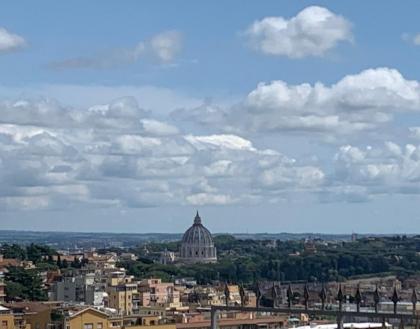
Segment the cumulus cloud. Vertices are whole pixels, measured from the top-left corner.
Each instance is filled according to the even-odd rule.
[[[388,194],[398,194],[420,193],[419,180],[420,182],[420,147],[411,144],[407,144],[402,146],[392,142],[386,142],[382,147],[373,147],[369,146],[362,148],[356,146],[348,145],[342,146],[334,157],[334,171],[333,180],[336,185],[344,186],[349,190],[361,192],[362,190],[366,196],[370,196]]]
[[[420,146],[387,142],[383,146],[369,147],[345,145],[338,149],[333,159],[325,157],[317,162],[298,160],[271,149],[257,147],[250,139],[234,133],[192,134],[170,122],[161,121],[142,109],[134,98],[127,97],[86,108],[70,108],[51,100],[32,100],[4,101],[0,103],[0,209],[59,209],[67,207],[149,207],[169,205],[221,205],[272,202],[305,195],[317,196],[323,203],[340,201],[361,202],[386,194],[420,193]],[[380,99],[379,103],[374,102],[367,93],[363,94],[372,108],[381,108],[386,104],[393,106],[392,101],[410,100],[405,110],[417,110],[412,103],[415,99],[408,84],[408,88],[392,93],[387,86],[387,99]],[[261,100],[248,97],[258,103],[263,101],[264,106],[255,112],[277,107],[278,97],[265,97]],[[364,111],[357,99],[351,99],[353,105],[343,111]],[[298,111],[320,111],[315,106],[307,107],[302,101]],[[335,98],[323,97],[324,104],[334,104]],[[360,81],[349,79],[345,84],[360,86]],[[418,126],[409,128],[414,135],[418,133]],[[281,95],[281,103],[289,98]],[[306,92],[293,90],[301,96]],[[332,91],[324,91],[324,97]],[[345,97],[339,99],[344,103]]]
[[[4,28],[0,26],[0,54],[4,52],[7,52],[17,50],[24,47],[26,44],[26,42],[24,38],[16,34],[10,32]]]
[[[310,191],[322,185],[324,175],[321,169],[313,166],[302,164],[273,150],[259,149],[249,140],[233,134],[221,134],[203,135],[185,134],[180,128],[152,117],[140,107],[134,98],[126,97],[85,109],[69,108],[51,100],[22,100],[1,102],[0,139],[0,207],[4,209],[49,209],[82,206],[150,207],[171,204],[185,204],[200,205],[211,204],[222,205],[264,200],[267,192],[272,196],[277,194]]]
[[[329,50],[335,47],[340,41],[352,41],[351,23],[343,17],[332,12],[326,8],[317,6],[311,6],[304,9],[295,16],[289,19],[282,17],[267,17],[255,22],[247,29],[245,33],[251,45],[254,49],[267,55],[286,56],[292,58],[301,58],[309,56],[322,56]]]
[[[359,135],[365,131],[373,131],[391,121],[396,114],[407,112],[416,112],[420,110],[420,85],[418,81],[405,79],[397,70],[388,68],[366,69],[358,74],[346,76],[336,83],[329,86],[319,82],[312,85],[308,83],[292,85],[280,80],[259,83],[240,103],[228,108],[221,109],[214,106],[209,110],[207,106],[193,108],[189,111],[184,109],[173,112],[173,117],[185,120],[192,120],[198,123],[214,127],[222,127],[225,131],[245,133],[254,132],[266,133],[271,132],[294,132],[318,134],[329,136]]]
[[[289,85],[283,81],[274,81],[270,83],[261,83],[247,97],[243,105],[245,124],[253,130],[299,130],[332,131],[344,133],[350,133],[373,128],[380,124],[391,120],[393,113],[401,111],[420,111],[420,86],[418,82],[407,80],[396,70],[385,68],[365,70],[358,74],[347,76],[335,84],[329,87],[319,83],[312,85],[307,84],[295,85]]]
[[[148,40],[140,42],[133,47],[125,48],[117,48],[105,51],[95,56],[85,56],[70,58],[50,63],[50,67],[54,69],[81,69],[85,68],[98,69],[106,69],[131,64],[143,59],[157,61],[160,63],[167,64],[173,62],[182,48],[182,34],[177,31],[165,31],[154,36]]]

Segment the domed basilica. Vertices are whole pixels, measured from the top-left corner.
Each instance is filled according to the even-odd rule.
[[[216,250],[212,236],[208,229],[203,226],[201,219],[197,211],[194,221],[193,225],[184,233],[182,240],[180,255],[181,261],[187,263],[212,263],[217,262],[217,257]]]

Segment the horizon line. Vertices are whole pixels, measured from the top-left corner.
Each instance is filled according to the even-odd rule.
[[[322,235],[345,236],[352,236],[353,234],[367,236],[415,236],[420,234],[420,233],[379,233],[363,232],[339,233],[317,232],[288,232],[285,231],[281,232],[220,232],[210,233],[213,235],[278,235],[282,234],[297,235]],[[38,230],[6,229],[0,229],[0,232],[14,232],[37,233],[58,233],[81,234],[110,234],[133,235],[150,235],[154,234],[171,235],[181,235],[185,232],[121,232],[99,231],[76,231],[54,230]]]

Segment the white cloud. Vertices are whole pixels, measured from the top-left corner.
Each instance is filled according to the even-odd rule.
[[[420,147],[410,144],[402,146],[392,142],[387,142],[381,147],[370,147],[362,148],[348,145],[341,147],[335,156],[334,161],[334,165],[335,171],[333,179],[335,185],[345,186],[352,189],[364,189],[366,195],[376,195],[402,193],[420,193]]]
[[[151,119],[142,119],[140,122],[145,133],[148,134],[159,136],[164,136],[175,135],[179,133],[179,132],[178,128],[170,124]]]
[[[230,196],[228,195],[218,194],[199,193],[195,194],[189,195],[186,198],[187,202],[192,205],[196,205],[200,206],[205,205],[226,205],[234,203],[234,199]]]
[[[191,97],[180,91],[162,87],[158,87],[150,85],[137,86],[129,85],[108,86],[102,85],[94,85],[42,84],[40,85],[30,85],[25,88],[15,88],[8,86],[0,86],[0,98],[9,99],[22,99],[22,97],[32,99],[42,99],[44,95],[49,95],[50,98],[57,99],[60,103],[79,108],[84,108],[93,106],[98,104],[110,102],[116,99],[129,96],[136,99],[146,111],[152,111],[157,115],[165,115],[177,108],[187,107],[188,108],[199,106],[202,101],[198,98]],[[78,94],[78,98],[73,96]]]
[[[334,131],[345,134],[373,128],[391,119],[393,113],[403,111],[420,111],[420,86],[418,82],[406,80],[398,71],[386,68],[364,70],[359,74],[347,76],[332,86],[328,87],[320,83],[313,85],[306,84],[296,85],[289,85],[282,81],[275,81],[268,84],[262,83],[246,97],[243,108],[245,123],[253,130],[299,130]]]
[[[419,82],[407,80],[395,69],[378,68],[347,76],[332,85],[314,84],[290,85],[282,81],[260,84],[238,104],[224,108],[211,105],[214,111],[204,110],[212,116],[208,123],[209,132],[198,134],[185,124],[177,125],[169,118],[163,121],[145,109],[132,97],[122,97],[109,102],[87,107],[68,107],[50,99],[0,101],[0,208],[5,209],[55,209],[69,207],[150,207],[164,205],[214,205],[243,204],[292,200],[298,194],[303,197],[318,196],[325,202],[347,201],[356,202],[366,201],[383,194],[420,193],[420,152],[418,146],[389,142],[380,147],[360,147],[356,145],[347,145],[340,148],[333,161],[320,151],[319,159],[302,161],[259,146],[267,144],[265,132],[299,132],[349,136],[353,133],[381,127],[400,112],[418,112],[420,101]],[[248,132],[259,132],[263,138],[251,142]],[[418,135],[418,127],[411,127],[409,131],[415,139]],[[301,145],[286,145],[289,150]]]
[[[246,30],[245,35],[248,37],[252,47],[261,52],[269,55],[286,56],[292,58],[301,58],[309,56],[322,56],[329,50],[333,48],[341,41],[352,41],[351,25],[349,21],[325,8],[317,6],[311,6],[304,9],[295,16],[289,19],[282,17],[267,17],[255,22]]]
[[[413,38],[413,42],[416,46],[420,46],[420,33],[416,34]]]
[[[278,167],[271,168],[262,172],[261,176],[263,185],[268,187],[285,186],[290,186],[294,188],[308,188],[319,187],[324,183],[325,175],[321,169],[314,167],[306,167],[290,168],[282,166],[276,166]]]
[[[25,46],[26,42],[24,38],[16,34],[14,34],[10,32],[4,28],[0,27],[0,53],[5,52],[13,51],[21,48]]]
[[[148,60],[146,59],[156,60],[161,63],[169,63],[175,60],[176,57],[182,49],[182,34],[177,31],[165,31],[156,35],[155,35],[149,40],[142,41],[130,48],[115,48],[94,56],[84,56],[71,58],[50,63],[50,67],[54,69],[80,69],[84,68],[99,69],[106,69],[131,64],[143,59]]]
[[[322,169],[302,164],[275,151],[256,148],[249,140],[233,134],[185,135],[180,128],[153,118],[138,105],[134,98],[127,97],[117,99],[109,103],[92,106],[86,109],[69,108],[50,100],[33,100],[6,101],[1,103],[0,142],[0,206],[4,209],[53,209],[69,207],[94,206],[146,207],[171,204],[217,205],[247,202],[251,200],[265,200],[266,192],[273,198],[279,193],[306,191],[318,188],[323,182]]]
[[[176,31],[167,31],[154,36],[150,41],[150,50],[157,58],[163,62],[169,62],[173,61],[180,51],[182,46],[182,36],[180,32]]]
[[[225,131],[246,134],[253,132],[267,133],[272,132],[294,132],[318,134],[330,138],[336,138],[340,136],[359,136],[362,131],[374,131],[392,121],[395,115],[406,112],[420,112],[420,85],[418,81],[405,79],[397,70],[386,68],[366,69],[358,74],[346,76],[336,83],[329,86],[319,82],[312,85],[307,83],[292,85],[280,80],[260,84],[248,94],[243,101],[225,109],[214,107],[210,114],[206,106],[193,108],[190,113],[186,110],[173,112],[172,116],[177,119],[189,120]],[[210,119],[206,120],[208,114]]]
[[[223,149],[223,148],[235,150],[241,150],[256,151],[253,147],[251,142],[242,138],[238,136],[232,135],[222,135],[200,136],[194,136],[190,135],[185,137],[190,143],[199,149],[215,148],[216,149]]]

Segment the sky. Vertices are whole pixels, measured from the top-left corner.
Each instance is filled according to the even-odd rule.
[[[117,232],[183,232],[192,222],[197,209],[204,223],[212,232],[420,233],[420,44],[419,1],[376,1],[156,1],[81,1],[61,2],[5,1],[0,6],[0,229]]]

